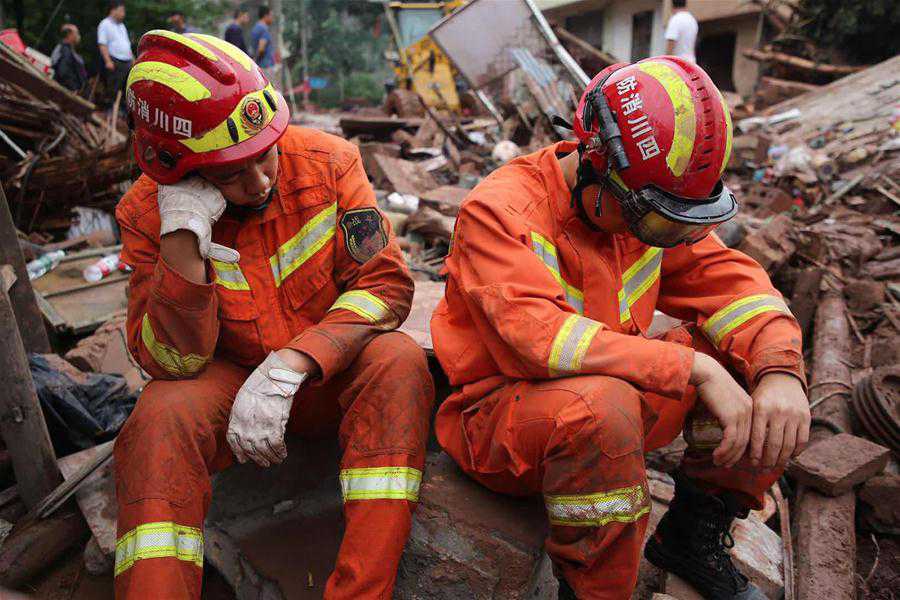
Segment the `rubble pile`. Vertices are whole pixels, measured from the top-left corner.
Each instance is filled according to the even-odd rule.
[[[0,177],[18,227],[24,231],[60,232],[68,229],[72,221],[71,210],[75,205],[112,209],[122,193],[117,185],[138,175],[125,134],[127,126],[114,109],[109,117],[96,111],[93,104],[60,86],[5,44],[0,43]]]

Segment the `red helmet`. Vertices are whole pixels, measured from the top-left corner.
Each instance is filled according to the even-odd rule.
[[[609,67],[596,76],[588,85],[576,111],[574,130],[596,176],[621,204],[626,221],[634,234],[651,245],[668,246],[700,240],[718,224],[732,217],[738,209],[733,196],[722,183],[721,176],[730,156],[732,140],[731,118],[724,99],[707,74],[697,64],[672,56],[663,56],[643,60],[631,65],[620,64]]]
[[[143,171],[157,183],[173,184],[190,172],[202,167],[219,166],[241,161],[265,151],[277,142],[286,129],[289,119],[288,107],[283,97],[267,80],[257,65],[241,50],[229,43],[209,35],[191,33],[183,35],[163,30],[152,30],[142,36],[138,49],[138,57],[129,74],[126,89],[126,103],[134,133],[134,149],[136,160]]]

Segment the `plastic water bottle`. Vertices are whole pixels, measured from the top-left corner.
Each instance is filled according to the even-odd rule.
[[[83,271],[83,276],[86,281],[91,282],[97,282],[117,269],[119,265],[119,254],[112,254],[103,257],[93,264],[87,267]]]
[[[56,250],[44,254],[34,260],[30,261],[26,266],[28,274],[30,280],[34,280],[48,272],[57,266],[61,260],[65,255],[65,251],[61,250]]]

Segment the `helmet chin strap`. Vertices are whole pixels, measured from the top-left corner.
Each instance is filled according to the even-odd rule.
[[[595,184],[601,184],[601,180],[598,176],[590,160],[584,160],[584,154],[586,149],[584,143],[579,143],[577,150],[579,158],[578,166],[576,174],[576,183],[574,187],[571,191],[571,206],[577,207],[579,215],[584,222],[593,230],[598,231],[603,230],[595,224],[586,212],[582,198],[583,191],[588,187]],[[595,202],[595,209],[594,213],[596,217],[600,217],[602,213],[601,206],[601,193],[598,193]]]

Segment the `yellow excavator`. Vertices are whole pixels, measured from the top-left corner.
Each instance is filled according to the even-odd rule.
[[[428,34],[431,27],[455,10],[467,4],[468,0],[445,0],[425,1],[392,0],[383,2],[387,19],[397,51],[388,53],[388,58],[393,64],[395,80],[385,102],[387,113],[404,117],[421,115],[423,111],[418,96],[430,107],[458,112],[466,105],[475,102],[470,93],[461,95],[457,87],[457,73],[451,61]]]

